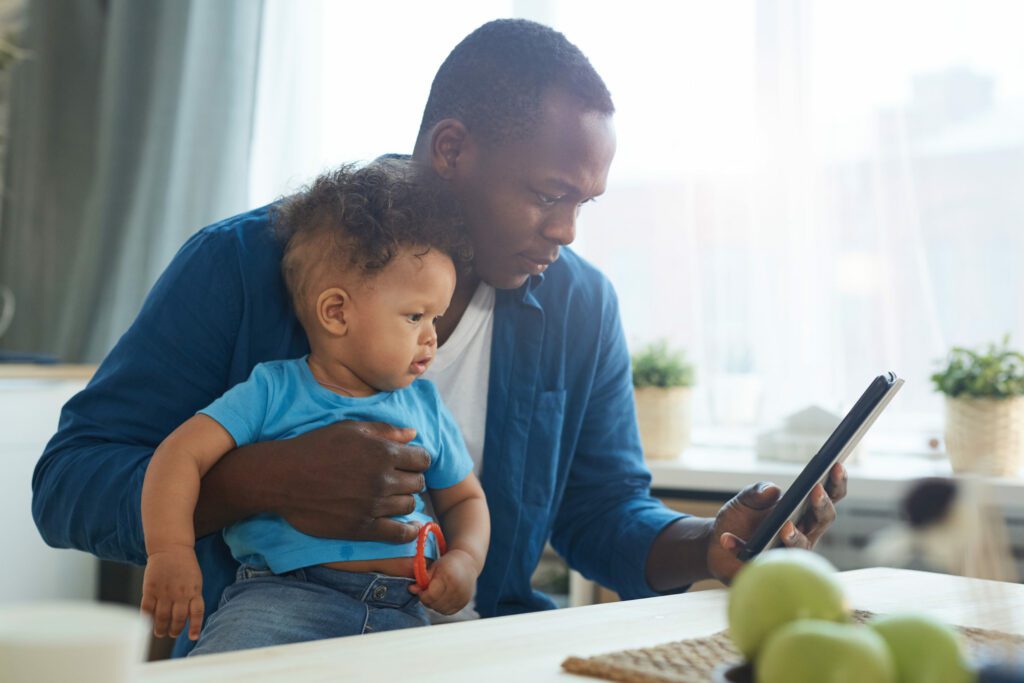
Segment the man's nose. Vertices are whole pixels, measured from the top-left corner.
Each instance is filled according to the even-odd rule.
[[[568,204],[555,213],[544,227],[542,234],[545,238],[561,246],[568,246],[575,240],[578,209],[576,205]]]

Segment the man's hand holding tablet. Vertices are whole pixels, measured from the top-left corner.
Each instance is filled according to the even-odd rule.
[[[761,482],[745,488],[723,506],[714,520],[707,551],[708,570],[715,578],[728,583],[748,559],[777,543],[790,547],[811,549],[836,518],[835,504],[847,494],[847,472],[842,462],[857,445],[867,430],[903,384],[892,372],[876,378],[784,495],[779,487],[768,482]]]

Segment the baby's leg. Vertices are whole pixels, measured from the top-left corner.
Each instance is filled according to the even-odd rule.
[[[225,590],[220,606],[203,627],[199,640],[189,656],[209,654],[358,634],[362,632],[367,616],[367,608],[362,602],[317,583],[306,581],[300,571],[278,576],[266,571],[242,568],[239,579]]]

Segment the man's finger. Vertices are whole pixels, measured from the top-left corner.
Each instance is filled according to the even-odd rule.
[[[424,472],[429,468],[431,461],[431,456],[423,449],[417,446],[408,446],[394,450],[394,467],[397,469],[410,472]]]
[[[377,500],[374,512],[376,517],[389,517],[402,516],[410,514],[415,510],[415,505],[416,499],[411,495],[392,495]]]
[[[369,536],[374,540],[378,540],[383,542],[400,543],[407,543],[416,539],[419,529],[418,525],[402,523],[390,518],[381,517],[377,519],[371,524]]]
[[[820,485],[815,487],[810,495],[810,504],[797,526],[798,530],[804,533],[808,538],[812,547],[816,542],[823,535],[835,520],[837,516],[835,507],[831,499]]]
[[[780,535],[782,542],[786,547],[795,548],[800,548],[810,550],[812,545],[808,538],[802,533],[797,528],[790,520],[783,525]]]
[[[395,471],[386,473],[386,488],[383,493],[388,496],[396,496],[411,495],[422,491],[425,487],[425,478],[422,473],[418,473],[402,471]]]
[[[401,443],[407,443],[415,438],[416,430],[409,428],[402,428],[383,422],[365,422],[359,423],[361,428],[369,435]]]
[[[837,463],[832,469],[829,476],[826,480],[825,489],[832,501],[837,502],[846,496],[848,488],[848,474],[846,469],[841,463]]]

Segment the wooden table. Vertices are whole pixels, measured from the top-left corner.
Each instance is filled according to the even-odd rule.
[[[679,639],[709,635],[725,627],[725,591],[705,592],[602,605],[283,646],[144,665],[139,680],[148,683],[182,683],[240,681],[255,683],[270,681],[320,682],[335,681],[392,681],[399,683],[429,681],[546,681],[592,681],[561,672],[560,664],[567,655],[587,656],[624,648],[644,647]],[[1024,635],[1024,585],[999,583],[902,570],[878,568],[845,572],[840,576],[853,607],[878,612],[915,610],[926,612],[949,623],[1000,630]]]

